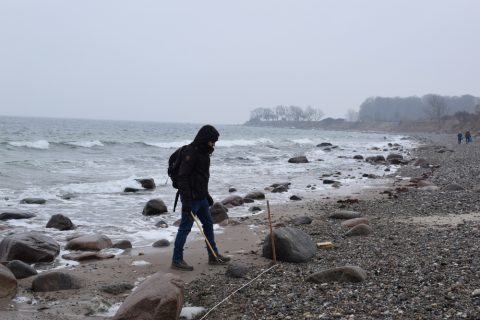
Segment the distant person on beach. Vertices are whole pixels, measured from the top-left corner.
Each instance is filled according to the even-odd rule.
[[[458,142],[458,144],[461,144],[463,139],[463,135],[462,132],[458,132],[457,136]]]
[[[208,263],[213,265],[224,264],[230,260],[230,258],[219,254],[214,238],[213,222],[210,211],[210,207],[214,202],[208,191],[210,161],[210,157],[213,153],[215,144],[219,137],[219,133],[212,125],[204,125],[198,132],[193,142],[184,148],[180,155],[181,159],[178,171],[178,188],[182,205],[182,210],[181,222],[176,236],[172,261],[171,268],[186,271],[192,271],[193,267],[187,264],[183,258],[184,245],[193,225],[194,221],[191,213],[193,212],[201,221],[204,233],[215,253],[213,254],[207,244],[208,258]]]
[[[471,142],[472,142],[472,137],[470,131],[466,131],[465,134],[465,139],[467,144]]]

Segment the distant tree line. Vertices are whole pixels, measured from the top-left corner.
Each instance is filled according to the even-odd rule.
[[[251,111],[250,116],[250,121],[292,121],[296,122],[305,121],[318,121],[324,116],[324,112],[322,110],[308,106],[302,109],[301,107],[297,106],[286,106],[280,105],[273,108],[257,108]]]
[[[471,95],[455,96],[444,96],[433,94],[429,94],[421,97],[416,96],[403,98],[397,97],[372,97],[365,100],[361,105],[358,114],[358,120],[363,121],[405,121],[428,120],[437,120],[448,115],[452,115],[460,112],[473,113],[480,112],[480,98]]]

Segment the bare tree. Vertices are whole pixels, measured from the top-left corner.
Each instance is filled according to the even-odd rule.
[[[359,112],[353,109],[348,109],[346,113],[346,120],[350,122],[354,122],[358,121],[359,116]]]
[[[291,121],[301,121],[303,117],[303,111],[301,107],[295,106],[291,105],[293,106],[289,106],[287,110],[287,119]]]
[[[443,97],[439,95],[437,95],[431,94],[433,95],[429,95],[425,96],[425,101],[426,105],[424,109],[425,113],[432,119],[439,119],[448,113],[448,107]]]
[[[287,107],[282,105],[280,105],[275,108],[275,112],[278,118],[278,120],[286,120],[287,111]]]

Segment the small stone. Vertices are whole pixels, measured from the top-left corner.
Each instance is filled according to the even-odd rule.
[[[151,246],[156,247],[166,247],[170,246],[170,241],[166,239],[162,239],[157,241]]]

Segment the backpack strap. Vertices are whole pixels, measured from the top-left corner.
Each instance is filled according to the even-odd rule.
[[[177,190],[174,203],[173,211],[174,213],[178,202],[180,192],[181,191]]]

